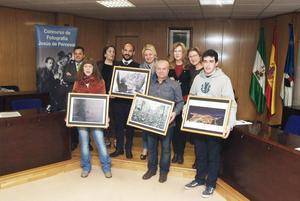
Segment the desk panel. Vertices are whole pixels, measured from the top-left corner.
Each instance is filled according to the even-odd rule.
[[[36,111],[22,111],[22,117],[0,119],[0,175],[3,175],[41,166],[70,159],[71,158],[70,141],[70,135],[69,131],[65,126],[64,118],[66,114],[63,112],[49,113],[39,113]]]
[[[224,145],[223,150],[223,160],[224,160],[221,177],[225,181],[231,185],[251,200],[262,201],[270,200],[275,201],[280,201],[284,200],[291,201],[298,201],[300,197],[300,193],[299,189],[300,183],[300,152],[295,151],[294,148],[298,146],[300,147],[300,136],[289,135],[277,129],[266,127],[260,129],[257,133],[253,132],[253,128],[246,126],[242,126],[234,129],[234,131]]]

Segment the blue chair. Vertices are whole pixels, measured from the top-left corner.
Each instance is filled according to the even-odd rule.
[[[300,135],[300,115],[293,115],[289,116],[289,117],[285,126],[284,129],[285,132],[290,133],[297,135]]]
[[[13,100],[11,103],[12,110],[16,110],[33,109],[38,109],[42,108],[42,102],[41,100],[36,98],[31,98],[33,99],[23,99]]]

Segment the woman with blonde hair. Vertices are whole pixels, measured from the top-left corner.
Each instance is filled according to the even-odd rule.
[[[186,48],[184,44],[180,42],[178,42],[173,44],[173,47],[170,53],[169,62],[170,62],[170,66],[169,77],[174,79],[175,80],[180,83],[182,94],[184,101],[186,101],[189,93],[191,80],[190,72],[188,68],[186,54]],[[175,130],[172,141],[173,147],[174,155],[172,159],[172,163],[177,163],[181,164],[185,161],[184,160],[183,156],[185,147],[186,140],[186,136],[180,129],[180,128],[182,120],[181,114],[176,117],[176,123]]]
[[[140,63],[140,68],[149,69],[151,69],[151,74],[152,76],[155,72],[154,64],[156,63],[157,59],[157,53],[155,48],[154,45],[150,44],[146,44],[143,48],[142,50],[142,54],[144,58],[145,61],[141,64]],[[147,140],[147,136],[146,132],[143,131],[142,133],[143,149],[141,154],[140,157],[141,160],[145,160],[147,156],[148,149]]]
[[[146,44],[143,48],[142,50],[142,54],[144,58],[145,61],[141,64],[140,63],[140,68],[151,69],[152,75],[155,71],[154,68],[154,64],[157,60],[157,53],[155,48],[154,45],[150,44]]]

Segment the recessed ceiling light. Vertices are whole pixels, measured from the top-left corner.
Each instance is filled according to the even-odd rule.
[[[101,0],[99,1],[95,1],[98,3],[106,7],[112,8],[116,8],[131,7],[135,7],[135,5],[130,2],[126,0]]]
[[[234,1],[235,0],[199,0],[200,4],[203,5],[220,5],[218,6],[227,5],[233,5]]]

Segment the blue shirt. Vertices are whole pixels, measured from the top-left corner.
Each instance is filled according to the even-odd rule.
[[[181,87],[180,86],[176,81],[172,80],[168,77],[167,79],[162,81],[162,83],[159,83],[156,77],[156,76],[151,79],[151,80],[149,92],[148,94],[151,96],[157,97],[171,101],[175,102],[174,111],[176,114],[176,115],[180,114],[183,107],[184,103],[182,95]]]

